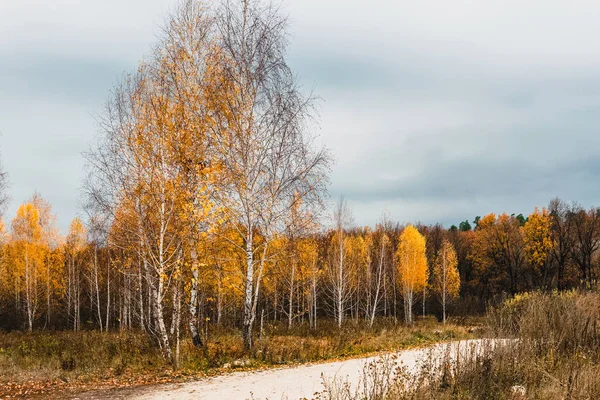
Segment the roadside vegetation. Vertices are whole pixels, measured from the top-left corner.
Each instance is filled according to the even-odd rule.
[[[596,399],[600,397],[600,292],[569,292],[535,293],[518,295],[488,313],[487,320],[488,333],[493,337],[508,339],[501,344],[484,346],[483,352],[469,352],[458,362],[430,359],[425,361],[416,374],[409,374],[392,359],[383,359],[365,367],[366,384],[357,391],[352,391],[343,385],[327,385],[323,397],[331,400],[434,399]]]
[[[180,367],[175,367],[161,356],[160,349],[148,335],[142,332],[52,331],[27,333],[23,332],[0,333],[0,397],[26,397],[37,394],[84,390],[88,388],[115,387],[185,380],[235,370],[244,370],[355,357],[368,354],[428,345],[439,342],[473,337],[478,319],[462,320],[460,325],[451,322],[440,324],[433,318],[417,319],[413,326],[407,327],[392,320],[376,319],[372,329],[366,324],[345,323],[340,330],[334,321],[324,321],[317,331],[306,325],[298,325],[289,330],[285,324],[267,324],[251,350],[245,348],[242,337],[236,329],[222,328],[209,333],[211,338],[202,349],[194,346],[190,338],[181,341]]]

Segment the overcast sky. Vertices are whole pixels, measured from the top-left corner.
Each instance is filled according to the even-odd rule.
[[[332,174],[331,196],[345,195],[354,210],[356,224],[375,224],[384,208],[399,222],[417,221],[450,224],[490,212],[527,213],[555,196],[581,202],[584,206],[599,205],[600,156],[600,3],[592,1],[408,1],[288,0],[283,9],[290,17],[290,62],[305,88],[321,96],[319,135],[338,160]],[[81,153],[93,142],[98,130],[94,118],[121,74],[134,69],[153,44],[165,15],[172,9],[176,0],[18,0],[0,0],[0,149],[5,170],[10,174],[12,202],[4,218],[11,220],[19,204],[38,191],[51,202],[63,232],[78,211],[83,161]]]

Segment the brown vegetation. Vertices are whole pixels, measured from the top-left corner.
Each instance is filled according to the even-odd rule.
[[[346,399],[562,399],[600,399],[600,293],[571,291],[562,293],[538,293],[519,295],[488,313],[488,331],[507,340],[496,346],[489,345],[481,352],[469,352],[457,362],[437,359],[428,359],[416,373],[408,373],[390,360],[383,360],[366,367],[365,376],[369,384],[356,392],[342,391],[337,387],[327,388],[325,397],[335,400]]]
[[[18,333],[0,333],[0,397],[53,393],[62,390],[82,390],[90,388],[127,386],[187,379],[224,372],[233,369],[251,369],[308,362],[317,362],[431,344],[436,342],[471,337],[468,326],[449,324],[443,326],[431,319],[419,320],[411,328],[393,324],[393,320],[376,319],[371,329],[367,323],[356,326],[352,322],[344,324],[340,330],[335,321],[323,321],[321,329],[313,330],[306,324],[296,326],[290,331],[284,323],[267,324],[262,335],[251,350],[245,349],[242,337],[237,330],[221,328],[209,331],[210,340],[204,348],[195,347],[190,339],[185,339],[182,343],[180,367],[175,369],[161,355],[160,350],[148,336],[141,332],[116,332],[78,331]]]

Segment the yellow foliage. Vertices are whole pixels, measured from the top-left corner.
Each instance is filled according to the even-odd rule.
[[[449,241],[444,240],[435,260],[434,267],[434,272],[433,287],[435,292],[441,296],[445,295],[451,298],[455,298],[459,295],[460,287],[460,277],[458,269],[458,259],[453,245]]]
[[[523,228],[524,232],[524,245],[525,257],[530,264],[539,270],[543,268],[554,245],[551,232],[552,227],[549,213],[544,207],[541,211],[536,208],[533,213],[529,215],[528,219]]]
[[[400,283],[405,295],[421,291],[427,285],[428,275],[428,271],[426,253],[426,241],[424,236],[420,234],[414,226],[408,225],[401,234],[398,248],[396,254]]]

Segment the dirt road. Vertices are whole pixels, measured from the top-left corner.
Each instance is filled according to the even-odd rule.
[[[323,390],[323,378],[345,380],[355,387],[359,384],[365,364],[377,360],[380,356],[301,366],[290,368],[277,368],[254,372],[237,372],[187,383],[159,385],[100,394],[95,398],[92,392],[80,398],[88,399],[123,398],[141,400],[176,399],[183,400],[209,400],[260,399],[281,400],[312,399],[316,393]],[[480,352],[485,347],[495,343],[482,340],[468,340],[436,345],[421,349],[407,350],[398,352],[396,361],[401,362],[409,372],[416,372],[421,361],[431,357],[438,359],[448,350],[452,360],[459,354],[464,354],[468,351]]]

